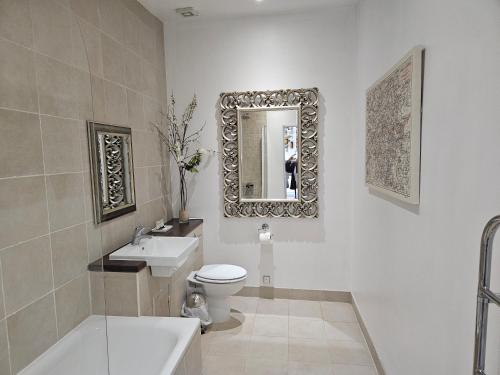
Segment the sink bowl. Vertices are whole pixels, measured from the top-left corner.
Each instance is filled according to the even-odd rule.
[[[154,236],[151,238],[145,238],[140,241],[139,245],[135,245],[129,244],[121,248],[110,254],[109,258],[112,260],[143,260],[150,266],[153,276],[168,277],[172,275],[187,259],[198,247],[199,238],[191,237],[166,237]]]

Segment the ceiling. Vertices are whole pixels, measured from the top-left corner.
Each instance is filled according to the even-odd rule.
[[[139,0],[140,3],[156,16],[164,21],[173,21],[178,20],[189,21],[193,21],[197,19],[217,19],[233,17],[255,16],[262,15],[292,13],[298,13],[317,10],[341,5],[356,4],[359,0],[264,0],[260,1],[254,0]],[[183,17],[175,13],[175,8],[190,7],[190,6],[199,11],[200,16],[189,19],[183,19]]]

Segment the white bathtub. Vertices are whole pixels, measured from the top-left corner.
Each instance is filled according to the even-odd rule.
[[[186,362],[196,362],[201,353],[194,353],[194,358],[183,360],[191,347],[198,346],[193,351],[199,351],[199,335],[199,319],[149,317],[120,317],[110,316],[106,317],[94,315],[89,317],[23,370],[20,374],[27,375],[169,375],[175,372],[184,373],[182,367],[186,366]],[[106,335],[109,341],[109,346],[106,345]],[[108,349],[109,351],[109,373],[108,368]]]

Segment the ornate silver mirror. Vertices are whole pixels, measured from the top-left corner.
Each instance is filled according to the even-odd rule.
[[[318,217],[317,191],[318,153],[317,145],[318,115],[318,89],[308,89],[221,93],[222,148],[224,187],[224,216],[229,217],[271,216],[276,217]]]
[[[134,174],[132,152],[132,137],[130,128],[98,123],[87,121],[90,153],[92,188],[94,207],[94,220],[96,224],[136,210],[134,182]]]

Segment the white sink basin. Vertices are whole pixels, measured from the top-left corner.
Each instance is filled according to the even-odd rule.
[[[155,276],[169,277],[186,261],[190,254],[197,250],[199,239],[194,237],[166,237],[154,236],[151,238],[145,238],[141,240],[139,245],[135,245],[129,244],[121,248],[110,254],[110,260],[141,260],[146,261],[147,265],[151,267],[152,275]]]

